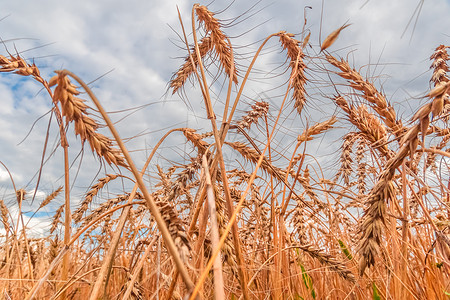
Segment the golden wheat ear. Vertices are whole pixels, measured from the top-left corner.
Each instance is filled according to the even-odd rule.
[[[328,35],[322,44],[321,47],[320,53],[330,47],[337,39],[342,30],[346,28],[352,24],[345,24],[339,28]]]
[[[306,96],[305,87],[307,80],[305,76],[305,72],[306,66],[303,60],[305,56],[299,41],[295,39],[293,34],[282,31],[279,35],[280,41],[283,47],[287,51],[287,55],[290,61],[289,65],[291,69],[290,80],[290,89],[294,91],[292,97],[294,100],[294,106],[299,114],[300,114],[306,102]]]
[[[234,65],[235,66],[234,58],[232,54],[231,45],[228,38],[224,33],[221,28],[222,27],[219,20],[213,16],[215,15],[213,12],[209,11],[207,7],[202,5],[194,4],[194,9],[197,15],[199,23],[204,25],[206,31],[210,33],[211,42],[214,47],[216,53],[219,58],[220,63],[228,77],[231,77],[235,84],[239,83],[238,82],[237,75],[237,71],[235,67],[231,67]]]
[[[172,77],[169,83],[170,88],[172,88],[172,94],[175,94],[179,89],[183,87],[185,83],[189,78],[195,71],[199,64],[199,60],[206,56],[213,49],[213,45],[210,37],[204,37],[198,44],[200,54],[199,58],[194,48],[192,48],[190,52],[191,54],[185,58],[185,62],[180,68]]]
[[[61,108],[62,116],[65,117],[66,123],[74,122],[75,126],[75,134],[80,136],[82,144],[87,140],[88,141],[92,151],[96,153],[100,158],[104,158],[107,163],[126,167],[127,165],[120,151],[113,147],[113,141],[107,137],[97,132],[97,130],[100,126],[95,120],[88,116],[87,110],[89,106],[85,104],[85,101],[77,97],[80,93],[65,74],[60,71],[56,71],[57,75],[51,78],[49,82],[49,87],[56,85],[53,96],[53,102],[61,104]]]
[[[251,106],[252,110],[248,111],[247,114],[242,117],[242,119],[237,122],[237,125],[230,125],[229,129],[233,129],[239,127],[240,127],[244,129],[250,129],[251,125],[254,124],[258,123],[258,119],[265,117],[267,115],[269,108],[269,103],[262,101],[258,101],[260,102],[257,102]]]

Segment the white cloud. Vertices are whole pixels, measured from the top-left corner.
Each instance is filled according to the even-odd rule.
[[[188,111],[177,95],[165,95],[168,80],[181,64],[186,53],[178,49],[170,40],[179,41],[167,23],[181,33],[176,7],[179,6],[186,29],[190,31],[190,19],[192,1],[122,1],[71,1],[46,0],[24,4],[21,0],[3,2],[1,16],[11,15],[0,23],[0,36],[3,40],[14,38],[29,38],[6,43],[8,50],[14,54],[16,48],[19,52],[50,43],[54,44],[24,52],[24,56],[38,65],[44,77],[49,78],[55,69],[68,68],[89,82],[111,70],[115,70],[90,85],[108,111],[116,111],[151,103],[157,103],[136,112],[117,125],[123,137],[131,137],[142,132],[154,132],[150,135],[138,137],[127,143],[132,150],[154,145],[169,126],[189,126],[209,132],[209,122],[204,121],[205,116],[198,88],[189,99],[196,112]],[[307,4],[313,8],[307,11],[307,28],[312,33],[310,42],[316,50],[307,49],[309,55],[316,56],[320,40],[347,21],[353,24],[345,30],[330,49],[343,57],[350,53],[349,58],[356,68],[374,75],[387,74],[393,77],[382,83],[388,97],[394,95],[393,102],[402,102],[409,97],[402,88],[414,95],[427,92],[429,73],[421,76],[412,83],[408,81],[428,70],[428,58],[436,46],[448,40],[446,31],[450,26],[448,1],[425,2],[411,41],[411,24],[405,36],[401,38],[418,1],[402,0],[397,1],[373,0],[363,7],[365,0],[345,1],[325,1],[321,36],[321,1],[280,0],[271,2],[263,1],[252,12],[263,9],[242,22],[224,30],[234,37],[237,54],[246,53],[245,44],[254,49],[260,44],[251,44],[280,29],[300,34],[303,24],[303,10]],[[21,79],[18,75],[0,74],[1,105],[0,114],[0,158],[10,169],[18,187],[33,181],[27,188],[34,188],[41,159],[48,122],[48,116],[37,122],[30,135],[21,145],[16,146],[27,134],[35,121],[51,108],[51,100],[38,84],[29,79]],[[281,78],[269,79],[271,74],[259,74],[258,70],[270,71],[276,68],[271,59],[281,62],[285,59],[275,38],[265,50],[267,54],[257,61],[257,69],[253,76],[259,76],[265,83],[249,82],[243,101],[257,98],[262,91],[277,97],[280,91],[267,91],[273,83],[278,84]],[[73,189],[77,195],[81,194],[95,177],[100,168],[97,160],[91,153],[89,146],[85,144],[86,152],[79,172],[77,160],[71,170],[71,178],[79,175]],[[44,167],[40,189],[47,193],[61,184],[64,172],[62,152],[60,148]],[[217,17],[225,19],[238,16],[255,3],[237,0],[231,7]],[[308,112],[321,118],[316,111],[335,110],[332,104],[314,98],[307,106]],[[73,160],[80,150],[79,139],[73,138],[73,128],[69,128],[70,155]],[[52,126],[46,158],[57,144],[57,127]],[[212,3],[211,9],[218,12],[230,3],[217,1]],[[9,177],[0,167],[0,184],[10,186]],[[303,126],[302,121],[289,120],[286,124],[294,128]],[[128,113],[111,115],[116,121]],[[380,66],[367,68],[368,62],[376,64],[380,60]],[[281,100],[274,97],[272,105],[277,106]],[[135,152],[134,156],[142,160],[142,152]],[[315,83],[309,83],[308,89],[315,89]],[[253,31],[246,32],[260,23]],[[188,82],[185,90],[191,90]],[[175,137],[169,142],[181,140]],[[213,91],[219,93],[219,87]]]
[[[10,177],[9,173],[5,170],[1,170],[0,168],[0,182],[5,182],[10,181]]]

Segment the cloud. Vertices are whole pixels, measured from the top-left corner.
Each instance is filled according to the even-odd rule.
[[[1,170],[0,168],[0,182],[5,182],[10,181],[10,177],[9,173],[5,170]]]
[[[166,94],[168,80],[184,61],[186,54],[182,42],[168,25],[181,32],[176,7],[180,8],[186,30],[190,32],[190,17],[193,1],[129,1],[69,1],[45,0],[37,2],[7,1],[2,5],[2,14],[9,17],[0,22],[0,37],[4,40],[22,38],[5,44],[12,54],[18,51],[31,62],[36,62],[45,78],[50,78],[56,69],[67,68],[91,83],[91,87],[107,110],[113,112],[153,104],[135,111],[116,125],[124,138],[133,138],[126,142],[139,164],[145,159],[145,151],[154,146],[169,127],[189,126],[204,131],[210,131],[210,124],[206,117],[198,88],[192,92],[190,81],[186,86],[189,105],[185,105],[178,95]],[[253,2],[237,1],[217,17],[227,20],[224,29],[232,38],[241,66],[250,64],[247,47],[254,51],[268,34],[284,30],[298,34],[302,32],[304,7],[308,5],[306,29],[312,33],[310,41],[314,48],[307,48],[309,57],[316,57],[319,44],[331,32],[346,22],[352,23],[329,50],[340,56],[349,57],[352,65],[370,78],[377,78],[377,83],[394,103],[403,103],[396,108],[406,111],[409,104],[418,105],[409,95],[425,94],[428,88],[429,73],[422,74],[430,68],[428,59],[435,47],[447,40],[446,31],[450,25],[448,0],[424,4],[411,40],[412,25],[408,26],[407,34],[401,38],[417,4],[408,0],[390,1],[370,1],[364,6],[365,0],[345,1],[324,1],[323,16],[320,1],[279,0],[273,2],[263,1],[252,9]],[[17,185],[33,189],[37,179],[50,115],[45,115],[52,107],[51,99],[33,79],[10,74],[0,74],[1,105],[0,118],[0,160],[10,168]],[[270,89],[283,83],[287,78],[273,75],[281,73],[277,65],[286,59],[276,38],[272,40],[263,51],[242,98],[247,104],[268,94],[273,108],[279,107],[283,91]],[[73,127],[68,129],[71,161],[75,161],[71,169],[71,179],[77,178],[72,191],[79,197],[95,179],[97,174],[115,171],[101,166],[86,144],[84,155],[79,155],[81,149],[80,140],[73,136]],[[58,129],[53,118],[40,188],[45,194],[62,184],[64,171],[62,151],[58,146]],[[324,116],[316,112],[335,111],[335,105],[316,94],[315,89],[323,86],[326,79],[314,75],[324,62],[310,61],[307,113],[320,119]],[[289,114],[283,125],[293,135],[305,127],[306,123]],[[212,91],[213,98],[218,100],[214,107],[220,111],[226,91],[218,84]],[[10,186],[9,176],[0,167],[0,184]],[[228,3],[217,1],[210,6],[213,11],[223,10]],[[122,119],[128,112],[110,114],[114,122]],[[167,145],[185,140],[175,136],[168,139]],[[177,152],[177,143],[172,149],[169,145],[163,154]],[[248,107],[242,106],[235,117],[240,116]],[[102,128],[102,133],[109,136],[108,130]],[[338,147],[334,144],[329,144],[333,151]],[[237,15],[242,17],[230,23]],[[241,12],[251,9],[246,15]],[[194,111],[188,109],[190,104]],[[152,133],[135,136],[147,132]]]

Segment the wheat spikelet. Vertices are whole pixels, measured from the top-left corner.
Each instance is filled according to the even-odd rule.
[[[331,46],[337,39],[342,30],[351,25],[352,24],[345,24],[342,26],[334,31],[326,37],[321,46],[321,48],[320,52],[324,51],[325,50]]]
[[[299,41],[295,39],[293,34],[287,33],[283,31],[279,35],[280,41],[283,47],[283,48],[287,50],[287,55],[290,60],[291,73],[290,76],[291,88],[293,91],[294,106],[299,114],[301,113],[302,109],[306,102],[305,91],[306,78],[304,74],[306,66],[303,61],[304,55],[302,48]]]
[[[192,204],[192,199],[190,199],[190,190],[199,183],[199,181],[193,182],[191,186],[187,184],[192,181],[197,173],[201,166],[201,157],[200,155],[195,158],[191,158],[191,163],[183,165],[179,168],[182,168],[182,171],[176,174],[176,179],[171,185],[170,189],[174,195],[170,198],[178,198],[182,195],[185,195],[188,202],[188,208],[190,208]]]
[[[239,121],[238,120],[237,125],[245,129],[250,129],[251,125],[253,124],[257,124],[259,118],[262,118],[267,115],[269,108],[269,103],[262,101],[260,101],[255,103],[255,104],[251,106],[252,110],[248,111],[246,115]],[[237,126],[231,125],[230,128],[231,129],[235,128]]]
[[[20,208],[22,205],[23,200],[25,200],[25,197],[27,193],[25,189],[20,189],[16,191],[16,196],[17,202]]]
[[[434,53],[431,55],[430,60],[433,60],[432,64],[430,68],[433,68],[433,74],[430,81],[434,83],[435,89],[433,90],[438,92],[433,93],[433,91],[429,93],[429,96],[433,96],[437,97],[431,102],[431,112],[435,115],[443,115],[443,119],[446,123],[449,119],[450,103],[448,91],[448,84],[449,80],[447,73],[449,69],[447,63],[449,58],[445,45],[441,45],[436,48]],[[430,148],[442,150],[447,143],[449,139],[446,132],[449,131],[435,128],[428,128],[429,122],[429,118],[428,118],[430,103],[426,106],[425,116],[419,117],[415,116],[416,120],[420,118],[422,126],[421,129],[424,140],[424,136],[438,130],[438,136],[444,136],[440,143],[435,147]],[[426,163],[425,168],[431,167],[433,171],[437,168],[434,162],[436,157],[436,153],[427,153]],[[441,89],[445,91],[441,95],[440,93]]]
[[[190,255],[191,248],[189,240],[183,223],[178,216],[176,209],[172,204],[165,199],[159,197],[156,203],[172,237],[182,260],[187,261]]]
[[[430,58],[433,62],[431,66],[434,70],[430,81],[434,84],[435,87],[427,96],[431,98],[434,98],[432,102],[432,109],[433,117],[441,115],[444,111],[444,107],[447,106],[446,110],[450,107],[449,94],[449,88],[450,84],[449,79],[447,76],[448,69],[447,61],[449,58],[445,45],[441,45],[436,48],[434,53],[432,54]]]
[[[104,242],[105,244],[109,244],[113,235],[112,228],[112,226],[116,223],[117,219],[112,219],[112,215],[110,213],[103,218],[101,223],[103,223],[103,224],[101,228],[100,235],[104,237],[103,243]]]
[[[158,165],[158,174],[161,179],[159,186],[162,186],[162,189],[153,193],[155,199],[157,199],[156,203],[160,211],[162,216],[180,254],[181,258],[185,261],[189,258],[191,249],[190,243],[185,228],[183,221],[179,216],[177,209],[178,202],[176,203],[177,199],[186,187],[187,181],[191,179],[200,166],[199,156],[197,159],[193,159],[191,165],[185,169],[185,172],[181,172],[178,176],[177,180],[173,182],[170,181],[170,177],[175,170],[174,167],[167,175]]]
[[[303,244],[307,243],[308,239],[307,230],[308,226],[304,207],[305,205],[305,200],[304,193],[301,194],[297,196],[299,197],[293,197],[296,202],[295,206],[292,210],[293,215],[290,221],[292,225],[295,229],[295,233],[297,234],[297,238],[299,242]]]
[[[360,268],[361,277],[366,267],[374,265],[376,255],[380,250],[380,246],[382,242],[383,229],[386,224],[386,200],[393,199],[395,196],[394,188],[391,181],[382,179],[374,187],[371,192],[367,201],[367,207],[364,212],[363,222],[360,226],[361,230],[360,242],[358,250],[361,256],[359,268]]]
[[[304,49],[308,44],[310,39],[311,33],[310,31],[304,39],[302,43],[302,47],[300,48]]]
[[[9,216],[9,211],[4,202],[1,198],[0,200],[0,209],[2,221],[5,231],[8,232],[10,227],[9,224],[8,220]]]
[[[185,83],[189,77],[193,74],[199,63],[199,59],[194,48],[190,50],[191,56],[185,57],[185,62],[180,68],[172,77],[169,84],[172,89],[173,89],[172,94],[175,94]],[[213,49],[213,45],[210,37],[205,37],[199,42],[198,47],[199,45],[200,59],[201,59],[209,53]],[[191,57],[194,64],[194,66],[191,61]]]
[[[196,133],[196,130],[189,128],[183,128],[182,132],[189,141],[193,143],[195,147],[197,147],[199,151],[199,155],[203,154],[206,150],[209,145],[207,142],[203,141],[203,137],[200,135]]]
[[[331,55],[327,55],[326,58],[330,63],[341,70],[342,72],[337,74],[341,77],[348,80],[352,88],[363,93],[363,98],[366,99],[374,110],[380,117],[386,125],[398,138],[405,130],[401,121],[396,119],[396,113],[394,109],[387,101],[384,95],[377,90],[372,83],[370,83],[361,76],[355,69],[351,68],[347,61],[343,59],[339,61]]]
[[[434,98],[432,102],[431,103],[431,110],[433,117],[433,118],[441,115],[442,111],[443,113],[445,99],[448,98],[448,94],[450,89],[450,81],[446,83],[440,83],[428,94],[426,95],[430,98]]]
[[[244,170],[233,169],[229,171],[228,170],[227,175],[230,180],[233,179],[232,181],[235,187],[236,186],[243,184],[241,183],[246,183],[248,182],[250,178],[250,174],[249,174]]]
[[[200,155],[195,158],[191,158],[191,163],[169,168],[169,172],[164,173],[161,167],[157,165],[158,169],[158,174],[161,180],[156,186],[162,186],[163,188],[159,193],[159,195],[163,194],[167,201],[173,203],[177,203],[178,206],[182,208],[181,204],[187,204],[187,209],[190,209],[192,204],[192,196],[190,193],[191,189],[198,186],[199,180],[193,181],[194,177],[200,168],[201,157]],[[175,179],[174,182],[170,180],[173,173],[178,169],[182,169],[182,171],[174,175]],[[187,200],[182,200],[181,196],[185,196]]]
[[[446,50],[446,46],[442,45],[441,45],[436,48],[434,53],[431,55],[430,60],[433,60],[432,64],[430,68],[434,68],[431,80],[434,84],[434,86],[438,85],[441,82],[448,82],[449,78],[447,77],[447,73],[449,70],[447,63],[447,62],[449,58],[448,54]]]
[[[303,251],[307,253],[314,258],[318,259],[321,263],[329,267],[336,272],[345,279],[351,282],[356,282],[355,276],[353,274],[344,264],[331,255],[323,251],[312,245],[295,245]]]
[[[143,294],[144,289],[142,285],[137,281],[134,281],[132,289],[130,294],[128,300],[142,300],[144,299]],[[119,296],[123,298],[123,295],[127,289],[132,279],[132,277],[131,273],[127,271],[126,273],[127,277],[127,281],[121,287]]]
[[[220,186],[215,184],[214,189],[216,208],[217,221],[219,233],[220,236],[222,236],[225,230],[226,226],[228,222],[228,219],[226,215],[226,205],[225,200],[223,196],[223,191]],[[231,268],[233,274],[237,275],[237,269],[238,265],[236,260],[234,244],[231,235],[228,235],[226,239],[223,247],[221,252],[224,261],[226,261]],[[212,252],[210,248],[208,252]],[[210,257],[207,255],[205,256],[208,258]]]
[[[418,143],[418,134],[420,130],[420,123],[409,129],[400,142],[402,146],[395,155],[386,162],[385,168],[379,177],[378,181],[372,189],[368,196],[364,213],[359,229],[361,233],[359,241],[358,251],[361,255],[359,262],[360,274],[362,275],[366,267],[374,265],[375,261],[375,257],[379,251],[379,247],[383,232],[383,227],[386,223],[386,202],[394,199],[396,192],[392,181],[396,170],[408,155],[413,156]]]
[[[56,235],[54,239],[50,239],[50,244],[47,255],[46,254],[48,261],[49,264],[53,262],[53,261],[58,255],[60,248],[60,241],[58,237],[58,235]],[[50,275],[50,278],[53,278],[55,275],[56,271],[54,270],[53,270]]]
[[[0,57],[0,72],[13,72],[16,74],[24,76],[33,76],[34,79],[41,83],[45,82],[41,76],[39,70],[35,64],[29,65],[24,59],[18,55],[15,57],[11,55],[9,59],[1,54]]]
[[[292,167],[298,164],[302,159],[305,155],[301,153],[299,153],[292,158],[292,164],[291,162]]]
[[[253,148],[248,147],[248,146],[241,142],[226,142],[224,143],[230,146],[237,151],[246,159],[256,164],[258,161],[260,155],[258,151]],[[272,166],[265,157],[261,165],[261,169],[266,172],[281,180],[285,178],[286,172],[285,170]]]
[[[270,215],[270,208],[265,204],[263,199],[260,193],[260,188],[262,187],[252,184],[251,189],[251,197],[254,207],[254,214],[256,219],[259,224],[260,228],[260,235],[258,238],[262,243],[266,242],[269,238],[270,234],[270,221],[268,216]]]
[[[231,66],[234,65],[234,57],[232,56],[231,45],[228,41],[228,39],[221,29],[220,22],[214,17],[214,13],[210,12],[207,7],[202,5],[194,4],[194,9],[197,15],[199,23],[204,25],[206,31],[210,33],[211,42],[215,49],[215,52],[218,57],[221,64],[225,72],[236,84],[238,83],[237,76],[237,72],[236,68]],[[231,73],[233,68],[233,73]]]
[[[79,208],[73,213],[72,217],[75,222],[80,222],[85,211],[86,212],[87,210],[89,205],[92,201],[93,199],[98,193],[106,184],[112,180],[116,179],[120,175],[108,174],[107,173],[106,177],[99,179],[97,183],[96,184],[92,186],[91,190],[89,190],[81,204]]]
[[[48,257],[49,262],[52,262],[55,257],[57,256],[59,249],[59,242],[58,235],[56,235],[54,239],[50,239],[50,246],[49,250]]]
[[[425,166],[423,167],[426,169],[431,168],[431,172],[432,170],[433,172],[437,170],[437,167],[435,163],[436,158],[436,154],[431,152],[426,154]],[[430,149],[434,150],[438,148],[436,147],[430,147]]]
[[[76,90],[76,86],[72,84],[67,76],[56,70],[57,75],[52,78],[49,82],[50,88],[57,83],[53,96],[53,101],[56,103],[61,103],[62,116],[66,118],[66,123],[73,122],[75,123],[75,133],[80,136],[83,145],[86,140],[88,141],[92,151],[97,153],[100,158],[104,158],[108,164],[114,164],[118,166],[126,166],[124,159],[118,149],[114,148],[112,140],[97,132],[99,125],[95,120],[87,116],[87,112],[88,106],[84,103],[85,101],[75,96],[80,93]]]
[[[306,129],[302,134],[297,137],[298,142],[302,143],[303,142],[312,140],[314,135],[318,135],[332,128],[334,126],[332,126],[337,120],[335,116],[332,116],[330,119],[323,122],[314,124],[314,125],[309,128]]]
[[[62,191],[63,187],[62,186],[60,187],[54,191],[44,199],[44,201],[40,204],[39,209],[46,206],[47,205],[58,196],[61,191]]]
[[[379,120],[374,115],[369,113],[367,109],[363,104],[355,109],[354,113],[352,117],[353,121],[352,124],[358,124],[357,126],[364,135],[372,144],[371,146],[382,152],[386,157],[390,154],[386,145],[387,139],[387,133],[386,129]]]
[[[335,99],[337,105],[341,107],[348,115],[350,122],[356,126],[367,140],[371,143],[371,147],[372,147],[380,151],[385,157],[389,157],[389,152],[386,144],[387,140],[387,131],[386,129],[379,120],[379,119],[372,114],[368,112],[367,108],[363,105],[355,107],[352,105],[348,104],[346,100],[341,96],[337,96]]]
[[[64,204],[60,206],[55,213],[55,216],[54,214],[51,226],[50,233],[53,234],[53,233],[57,228],[60,222],[60,218],[65,207],[65,204]]]
[[[432,126],[434,127],[429,129],[432,129],[428,131],[428,135],[429,134],[433,132],[436,132],[438,136],[442,137],[441,142],[440,140],[439,144],[434,147],[430,147],[430,149],[436,149],[441,150],[445,147],[446,147],[448,142],[450,139],[450,129],[446,128],[447,129],[437,129],[436,126]],[[435,153],[429,152],[431,153],[427,153],[427,158],[425,167],[429,167],[430,165],[435,171],[436,166],[435,161],[436,157],[436,153]]]
[[[88,215],[84,218],[79,220],[83,220],[81,227],[83,227],[96,217],[100,215],[119,203],[128,200],[129,196],[129,194],[125,194],[123,195],[118,195],[117,197],[109,199],[101,204],[100,206],[95,209]],[[139,199],[139,200],[143,199],[142,195],[138,194],[137,192],[134,199]],[[77,218],[79,218],[79,216],[77,213]]]
[[[366,144],[361,140],[359,140],[359,142],[357,146],[356,156],[357,170],[357,182],[358,192],[361,196],[365,193],[366,189],[366,180],[367,176],[366,171],[366,163],[362,162],[362,159],[364,155],[364,149]]]
[[[350,176],[353,170],[352,165],[353,160],[351,156],[353,150],[353,146],[355,142],[358,137],[355,133],[351,133],[344,136],[344,141],[342,147],[341,155],[340,159],[341,165],[334,179],[337,180],[342,176],[344,180],[345,185],[349,185],[350,181]]]
[[[324,208],[325,206],[319,199],[317,195],[314,191],[310,183],[310,176],[309,169],[307,166],[304,171],[303,177],[299,177],[297,178],[299,182],[303,187],[304,188],[306,193],[313,201],[315,205],[319,210]]]

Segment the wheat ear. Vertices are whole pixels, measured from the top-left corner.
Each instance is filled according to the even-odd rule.
[[[298,113],[300,114],[306,102],[305,91],[305,87],[306,82],[305,71],[306,66],[303,61],[305,55],[304,54],[301,46],[299,41],[295,39],[293,34],[287,33],[283,31],[279,35],[280,41],[283,47],[287,51],[287,55],[290,61],[291,74],[290,75],[290,89],[293,90],[294,107],[296,108]]]

